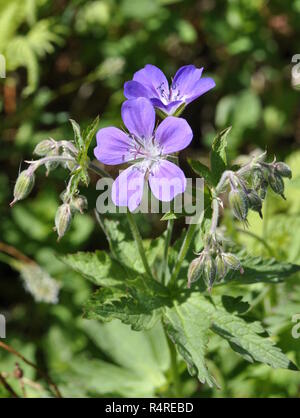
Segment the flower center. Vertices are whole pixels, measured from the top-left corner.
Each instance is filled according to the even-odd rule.
[[[130,141],[129,152],[133,160],[141,159],[149,163],[149,167],[153,163],[158,161],[161,157],[162,148],[156,140],[154,136],[150,138],[141,137],[141,138],[137,137],[133,134],[129,134]]]
[[[166,105],[174,101],[180,100],[182,98],[180,92],[180,91],[177,86],[173,81],[170,88],[166,88],[164,82],[162,82],[157,88],[158,91],[162,102]]]

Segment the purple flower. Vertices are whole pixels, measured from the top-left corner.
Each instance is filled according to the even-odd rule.
[[[192,65],[182,66],[177,72],[170,86],[165,76],[161,70],[155,66],[149,64],[135,73],[132,81],[125,82],[124,89],[124,94],[127,99],[134,99],[140,97],[144,97],[150,99],[153,105],[162,112],[167,115],[174,115],[178,111],[177,115],[182,111],[185,106],[214,87],[216,82],[211,78],[201,78],[203,68],[199,69]]]
[[[112,200],[116,206],[128,206],[130,211],[134,211],[139,205],[142,199],[144,183],[148,181],[153,194],[158,199],[164,201],[171,201],[176,195],[185,191],[186,185],[186,179],[182,170],[176,165],[166,159],[170,154],[186,148],[191,142],[193,135],[191,128],[183,118],[167,117],[155,130],[155,111],[150,101],[144,98],[139,98],[134,100],[127,100],[122,107],[122,118],[129,133],[123,131],[114,127],[101,128],[97,134],[97,145],[94,151],[96,158],[101,162],[108,165],[115,165],[127,162],[134,163],[119,175],[113,184],[112,191]]]

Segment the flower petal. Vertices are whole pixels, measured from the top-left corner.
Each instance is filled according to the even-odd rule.
[[[157,67],[153,65],[149,64],[142,69],[136,72],[133,77],[133,80],[139,82],[151,91],[153,97],[161,97],[162,88],[167,96],[169,95],[169,86],[168,81],[163,72]]]
[[[179,91],[181,97],[190,96],[192,93],[193,88],[196,83],[201,77],[204,68],[199,69],[192,65],[188,65],[180,68],[176,73],[172,84],[173,88]]]
[[[149,139],[152,137],[155,124],[155,111],[151,103],[148,99],[142,97],[132,100],[128,100],[123,103],[121,112],[124,123],[129,132],[140,138],[144,138]]]
[[[124,84],[124,96],[128,99],[134,99],[140,97],[145,97],[150,99],[153,95],[144,85],[136,81],[129,81]]]
[[[186,188],[186,179],[184,174],[182,170],[176,165],[166,160],[162,160],[153,168],[150,174],[149,179],[149,184],[152,192],[154,196],[158,199],[162,201],[170,201],[177,195],[184,192]]]
[[[215,82],[212,78],[206,77],[205,78],[201,78],[199,81],[198,80],[194,86],[190,96],[186,96],[186,102],[187,104],[191,102],[216,86]]]
[[[145,172],[140,169],[139,165],[134,165],[121,172],[121,173],[114,182],[112,188],[112,199],[113,203],[117,206],[128,206],[129,210],[132,212],[139,206],[143,196],[144,180]]]
[[[94,154],[97,159],[101,162],[108,165],[114,165],[123,163],[131,159],[130,155],[128,152],[129,144],[129,140],[128,135],[119,129],[114,127],[108,127],[99,130],[96,135],[97,141],[97,145],[94,150]]]
[[[162,147],[162,154],[168,154],[179,151],[187,147],[190,143],[193,137],[193,133],[189,125],[186,120],[177,117],[169,116],[161,122],[157,129],[155,133],[155,137],[158,142]]]

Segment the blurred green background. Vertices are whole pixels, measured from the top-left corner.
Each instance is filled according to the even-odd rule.
[[[23,161],[31,158],[33,148],[40,140],[50,137],[60,140],[73,138],[68,118],[74,118],[84,127],[99,113],[101,126],[121,124],[120,106],[124,99],[123,83],[132,78],[133,73],[148,63],[158,65],[170,79],[181,65],[191,64],[205,68],[205,74],[214,77],[217,87],[193,103],[183,113],[193,129],[194,141],[184,156],[196,155],[205,161],[213,137],[217,130],[233,125],[228,146],[233,160],[238,154],[247,154],[256,148],[265,149],[290,163],[294,171],[294,179],[288,187],[286,203],[281,203],[271,195],[268,199],[268,217],[263,226],[254,215],[250,229],[268,238],[275,257],[299,263],[300,257],[300,163],[300,104],[297,80],[292,77],[292,57],[300,51],[300,0],[290,2],[258,0],[100,0],[96,1],[66,0],[0,0],[0,52],[6,59],[6,78],[0,80],[0,161],[0,312],[7,317],[7,341],[42,368],[50,371],[68,396],[137,396],[168,395],[168,371],[169,357],[165,339],[159,326],[149,333],[137,333],[118,323],[103,325],[82,320],[81,306],[91,291],[90,284],[69,270],[59,259],[59,254],[107,247],[105,239],[94,219],[92,210],[84,216],[77,216],[70,231],[58,245],[53,229],[53,221],[61,192],[64,188],[62,169],[56,170],[46,180],[43,170],[39,171],[37,183],[30,198],[9,209],[13,185]],[[233,354],[217,340],[211,340],[210,355],[222,387],[221,391],[208,389],[190,378],[182,365],[184,376],[182,396],[300,396],[300,375],[286,371],[273,371],[265,366],[250,365]],[[299,276],[279,287],[254,285],[246,290],[240,289],[240,294],[265,292],[265,300],[258,301],[255,313],[258,319],[265,319],[264,325],[279,336],[279,345],[299,363],[300,340],[291,338],[291,315],[300,312]],[[254,253],[270,256],[264,247],[245,234],[237,234],[229,217],[225,223],[233,236]],[[13,387],[20,392],[19,382],[11,376],[15,358],[0,350],[0,372],[7,373]],[[31,383],[38,378],[32,369],[25,367],[27,394],[31,396],[48,396],[47,386],[36,387]],[[44,270],[31,272],[25,271],[19,257],[18,262],[7,245],[11,246],[37,262]],[[47,273],[60,283],[59,304],[39,302],[39,298],[56,288]],[[145,236],[155,236],[165,225],[154,220],[148,223],[140,222]],[[87,194],[90,209],[94,209],[97,196],[94,176]],[[45,287],[41,292],[36,285],[42,279]],[[9,395],[0,385],[0,397]]]

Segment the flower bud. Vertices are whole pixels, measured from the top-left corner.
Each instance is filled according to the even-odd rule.
[[[228,267],[229,269],[236,270],[240,270],[241,268],[241,264],[239,260],[236,256],[231,253],[222,253],[222,256],[223,260]]]
[[[265,179],[261,184],[259,191],[258,189],[258,194],[261,199],[264,200],[266,196],[267,191],[268,183]]]
[[[72,171],[76,168],[76,164],[77,165],[75,161],[65,161],[64,163],[64,167],[70,170],[71,171]],[[62,154],[62,156],[70,158],[72,158],[72,156],[68,151],[64,150]]]
[[[248,201],[246,193],[242,190],[232,189],[229,194],[229,202],[231,207],[233,211],[233,213],[236,218],[241,221],[245,221],[247,217],[248,211]]]
[[[35,178],[34,174],[28,169],[21,172],[18,177],[14,188],[14,198],[12,202],[11,201],[10,206],[12,206],[18,201],[24,199],[29,195],[32,190],[33,186],[34,186]]]
[[[253,171],[252,184],[254,189],[257,190],[261,187],[262,182],[264,181],[264,176],[261,170],[260,169],[256,169]]]
[[[72,214],[70,205],[66,203],[64,203],[64,204],[58,207],[55,218],[55,229],[58,235],[58,240],[60,240],[65,234],[69,228],[72,220]]]
[[[280,176],[289,178],[290,180],[292,177],[292,172],[289,166],[286,164],[282,162],[278,162],[274,164],[276,173],[278,173]]]
[[[207,256],[204,262],[204,280],[207,286],[209,291],[211,290],[214,282],[216,278],[216,266],[214,261],[211,256]]]
[[[54,160],[52,161],[48,161],[45,163],[46,169],[46,176],[48,176],[50,172],[51,171],[55,170],[59,165],[59,162]],[[56,147],[48,153],[48,156],[51,157],[55,157],[59,155],[59,151]]]
[[[259,214],[262,219],[262,211],[261,213],[262,207],[262,201],[258,194],[253,190],[250,190],[247,194],[248,201],[249,203],[249,207],[253,210],[259,213]]]
[[[35,154],[39,156],[45,156],[49,154],[56,146],[56,144],[54,140],[52,139],[47,139],[38,143],[35,148],[33,152]]]
[[[189,266],[188,273],[188,288],[190,288],[191,284],[192,283],[198,280],[203,272],[203,258],[200,254],[200,257],[197,258],[192,261]]]
[[[86,197],[82,195],[78,195],[71,200],[71,209],[75,211],[79,211],[82,214],[88,207],[88,203]]]
[[[218,254],[216,257],[215,262],[216,267],[217,275],[218,280],[220,280],[224,278],[227,273],[227,266],[223,259],[221,255]]]
[[[273,191],[281,196],[285,199],[284,192],[284,184],[283,180],[281,176],[275,173],[270,173],[268,178],[270,187],[271,187]]]

